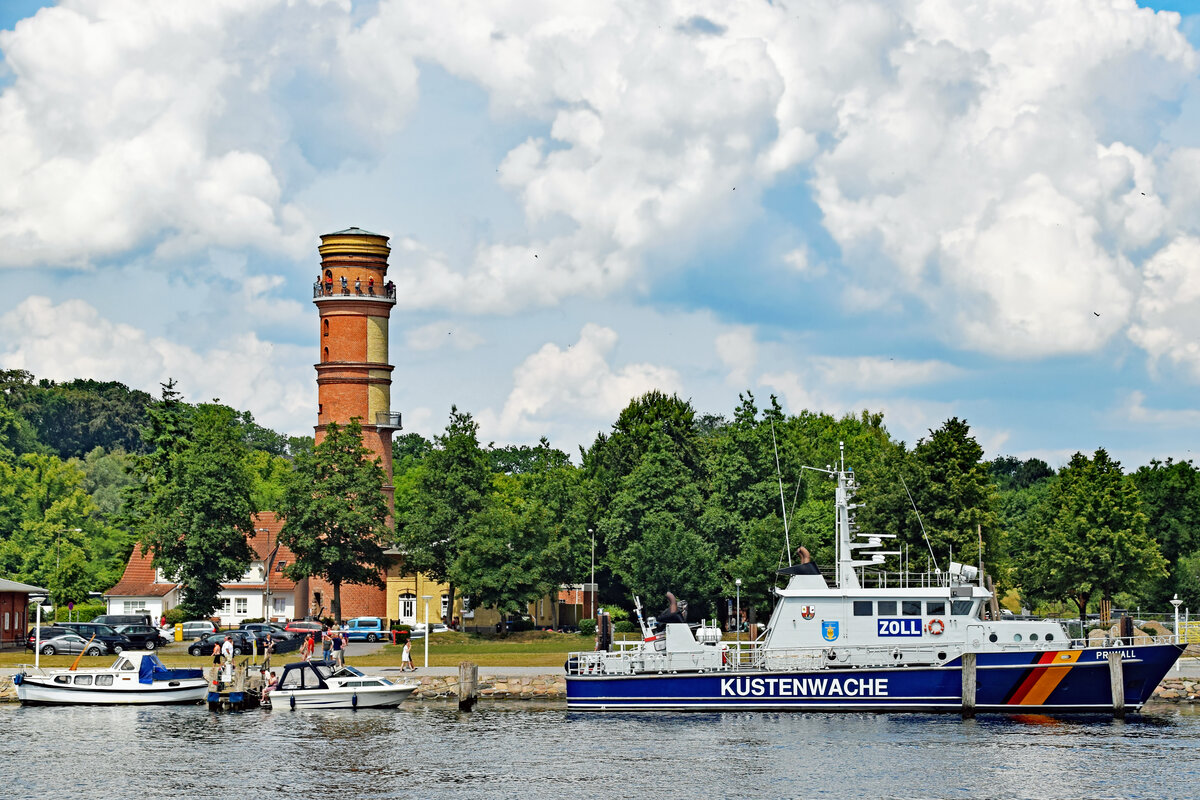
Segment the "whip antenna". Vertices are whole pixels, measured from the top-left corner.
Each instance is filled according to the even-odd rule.
[[[788,565],[792,567],[790,540],[785,498],[783,490],[779,457],[773,420],[771,420],[771,424],[772,440],[777,471],[777,479],[780,495],[784,529],[785,535],[785,548],[787,553]]]
[[[924,528],[919,511],[918,511],[914,501],[902,475],[900,475],[900,479],[915,513],[925,541],[929,550],[933,565],[934,570],[940,573],[936,558],[933,552],[929,538]]]

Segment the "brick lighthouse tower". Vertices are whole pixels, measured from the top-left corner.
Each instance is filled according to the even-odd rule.
[[[321,274],[314,286],[314,303],[319,311],[320,338],[320,359],[316,366],[319,402],[315,441],[320,444],[330,421],[342,426],[357,417],[361,425],[364,445],[380,458],[385,474],[383,490],[390,510],[394,508],[391,435],[401,427],[400,415],[390,410],[391,365],[388,354],[388,330],[390,313],[396,302],[394,286],[386,278],[390,250],[387,237],[353,227],[320,237]],[[386,590],[365,586],[342,586],[342,616],[386,615]],[[311,605],[328,609],[333,591],[321,580],[310,581]]]

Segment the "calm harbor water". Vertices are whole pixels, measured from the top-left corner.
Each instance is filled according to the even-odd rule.
[[[398,710],[211,713],[201,707],[121,708],[0,708],[7,750],[0,762],[0,796],[8,798],[311,798],[627,798],[665,800],[672,798],[915,797],[1164,797],[1200,797],[1200,716],[1169,707],[1122,722],[1102,718],[982,717],[968,722],[953,716],[749,714],[631,715],[569,714],[559,707],[491,703],[465,715],[451,705],[412,702]]]

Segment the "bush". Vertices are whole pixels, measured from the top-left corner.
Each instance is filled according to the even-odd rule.
[[[95,603],[77,603],[72,611],[65,606],[55,609],[55,621],[90,621],[96,617],[107,613],[107,608],[104,602]]]
[[[616,627],[617,623],[629,620],[629,612],[622,608],[610,607],[605,607],[603,610],[609,615],[614,624],[614,630],[621,630]]]
[[[266,620],[262,617],[257,618],[247,618],[241,621],[241,624],[256,623],[262,623]]]
[[[596,619],[584,619],[579,621],[580,634],[589,637],[594,637],[596,630]]]
[[[167,610],[164,615],[168,625],[176,625],[190,620],[184,608],[176,607]]]
[[[616,621],[613,626],[614,632],[621,633],[631,633],[635,631],[635,625],[627,619],[625,620]]]
[[[521,632],[533,630],[533,624],[531,620],[518,617],[518,618],[512,620],[507,623],[508,630],[512,632]]]

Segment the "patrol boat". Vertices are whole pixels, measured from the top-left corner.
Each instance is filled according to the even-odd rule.
[[[883,550],[888,535],[862,533],[853,521],[855,477],[842,460],[837,469],[816,470],[836,477],[836,575],[832,588],[822,574],[791,574],[787,586],[775,590],[778,600],[765,632],[754,642],[723,643],[720,626],[644,619],[640,602],[634,598],[643,641],[616,644],[613,651],[572,653],[566,663],[567,705],[572,711],[767,710],[896,712],[1119,713],[1138,711],[1185,648],[1176,637],[1139,637],[1101,648],[1074,640],[1054,621],[986,620],[983,609],[991,597],[977,568],[952,562],[949,571],[919,574],[867,571],[898,552]]]

